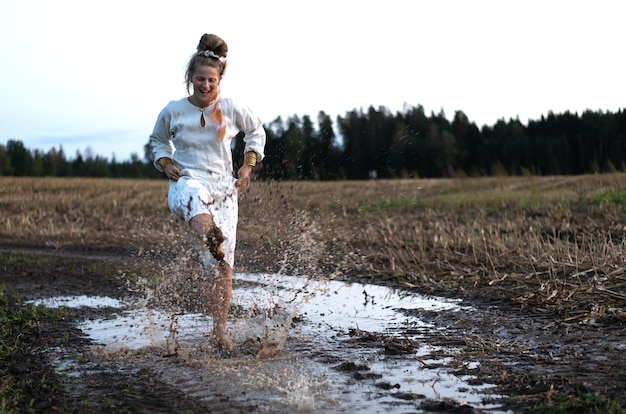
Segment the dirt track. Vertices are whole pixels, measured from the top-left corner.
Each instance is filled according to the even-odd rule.
[[[584,412],[624,412],[626,406],[624,345],[626,333],[626,268],[624,260],[626,211],[621,204],[595,204],[623,187],[624,175],[581,177],[521,177],[462,180],[404,180],[356,183],[257,183],[242,200],[236,264],[238,272],[278,272],[385,285],[416,293],[462,299],[474,312],[430,312],[406,309],[407,318],[415,315],[436,327],[426,341],[435,348],[415,366],[424,371],[444,369],[456,375],[473,378],[473,384],[496,384],[500,401],[515,412],[534,411],[539,407]],[[2,187],[14,190],[2,194],[0,283],[24,300],[63,295],[101,295],[120,298],[129,294],[126,283],[136,275],[162,274],[157,263],[172,261],[180,234],[164,204],[166,186],[157,181],[6,178]],[[135,365],[131,362],[93,361],[84,353],[88,342],[74,324],[89,317],[103,317],[108,310],[69,310],[61,325],[35,327],[19,336],[34,351],[9,362],[8,371],[35,384],[43,377],[59,380],[64,392],[40,387],[32,397],[39,411],[88,412],[150,412],[211,411],[208,406],[156,376],[151,364]],[[338,361],[327,355],[328,364],[346,368],[343,374],[357,389],[378,382],[384,395],[411,404],[409,411],[428,411],[427,405],[467,411],[470,407],[426,400],[360,370],[359,353],[411,355],[421,342],[356,330],[341,334],[355,359]],[[89,371],[91,380],[78,380],[66,373],[57,378],[51,368],[54,353],[67,353]],[[251,411],[216,391],[215,397],[225,412]],[[291,343],[286,352],[302,349]]]
[[[520,412],[538,403],[552,400],[558,394],[606,396],[620,402],[625,400],[626,362],[623,357],[625,333],[622,325],[606,325],[576,321],[556,323],[551,315],[533,314],[512,306],[507,301],[481,300],[477,294],[471,302],[475,312],[439,312],[417,311],[419,318],[445,329],[428,337],[429,345],[446,347],[455,346],[461,353],[447,354],[435,351],[426,359],[442,361],[449,357],[448,363],[436,366],[458,375],[470,375],[477,382],[498,384],[497,394],[506,396],[496,404]],[[209,403],[196,400],[180,389],[159,379],[156,367],[164,356],[156,354],[147,358],[101,359],[90,357],[89,344],[82,333],[75,328],[75,321],[106,316],[107,311],[83,309],[69,311],[64,327],[43,328],[38,339],[49,349],[56,349],[33,362],[32,356],[25,356],[24,365],[34,370],[51,372],[51,358],[57,358],[62,354],[81,362],[82,375],[60,377],[67,394],[51,396],[50,403],[39,402],[41,411],[62,407],[93,412],[263,412],[263,407],[253,403],[246,404],[225,396],[223,390],[216,389],[215,399]],[[124,279],[109,273],[105,274],[86,271],[86,267],[95,261],[109,263],[112,270],[124,265],[118,259],[91,253],[87,255],[32,249],[16,249],[25,254],[24,264],[30,263],[30,254],[53,258],[42,267],[21,268],[16,261],[2,269],[0,282],[26,299],[70,295],[96,295],[122,298],[130,293],[124,288]],[[409,353],[420,344],[389,337],[374,336],[365,332],[353,332],[349,343],[356,355],[363,351]],[[411,407],[419,412],[426,412],[444,407],[448,411],[469,412],[470,408],[453,401],[434,401],[407,394]],[[336,360],[330,355],[316,355],[346,369],[346,378],[357,378],[356,383],[366,383],[372,379],[362,375],[364,367],[349,369],[358,361]],[[381,392],[396,396],[401,402],[402,394],[389,383],[389,389]],[[480,360],[480,366],[469,368],[463,361]],[[35,366],[48,359],[48,367]]]

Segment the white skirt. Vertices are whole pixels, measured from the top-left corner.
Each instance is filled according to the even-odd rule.
[[[224,259],[232,268],[234,264],[234,257],[236,241],[236,233],[238,218],[238,193],[235,184],[237,180],[229,175],[222,175],[211,173],[203,173],[193,170],[184,169],[180,172],[184,175],[176,182],[169,180],[168,201],[169,209],[181,225],[187,227],[190,219],[200,214],[211,214],[215,223],[221,230],[225,238],[223,245],[225,255]],[[209,252],[205,260],[214,260]]]

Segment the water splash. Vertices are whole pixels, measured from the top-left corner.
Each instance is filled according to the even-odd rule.
[[[423,398],[449,398],[479,407],[490,407],[481,402],[482,394],[490,388],[490,384],[470,385],[472,378],[447,373],[445,360],[427,359],[434,352],[426,338],[439,328],[408,315],[420,313],[406,310],[417,309],[435,311],[472,311],[457,301],[414,295],[379,286],[335,281],[313,281],[307,278],[265,274],[235,274],[232,315],[229,321],[229,331],[239,350],[232,358],[223,358],[206,347],[206,337],[211,328],[211,319],[202,313],[184,312],[172,313],[150,307],[140,302],[121,302],[116,315],[84,321],[78,326],[93,342],[94,356],[118,364],[149,365],[160,380],[185,391],[186,395],[216,406],[215,395],[227,396],[229,407],[254,406],[259,411],[284,413],[297,412],[405,412]],[[381,354],[379,347],[369,347],[354,341],[354,332],[384,337],[409,338],[419,345],[406,354],[397,356]],[[263,348],[261,344],[274,344],[280,351],[257,357]],[[56,300],[45,303],[66,306],[71,303]],[[426,369],[425,365],[442,367]],[[382,391],[386,385],[392,391]]]
[[[427,359],[434,351],[426,339],[438,328],[415,317],[420,312],[406,312],[413,309],[435,312],[469,310],[458,301],[421,296],[373,285],[328,280],[320,269],[320,259],[326,249],[320,239],[317,224],[307,213],[293,213],[286,218],[291,234],[285,235],[276,245],[280,271],[275,274],[235,274],[228,331],[237,351],[228,359],[214,353],[207,340],[213,325],[206,308],[212,296],[208,288],[212,270],[203,266],[202,253],[191,239],[181,238],[175,248],[178,253],[163,263],[159,284],[141,280],[129,288],[137,294],[133,300],[114,302],[104,298],[92,298],[92,302],[54,299],[41,303],[52,306],[100,306],[100,300],[116,312],[104,318],[84,321],[78,326],[93,342],[92,357],[111,362],[113,367],[121,363],[149,367],[158,379],[215,409],[281,413],[398,412],[414,411],[420,398],[452,399],[497,412],[497,407],[482,403],[482,397],[491,384],[470,385],[471,379],[447,373],[445,360]],[[359,336],[380,342],[382,338],[398,338],[418,345],[399,355],[381,354],[380,347],[369,347],[354,339]],[[425,366],[440,366],[436,370]]]

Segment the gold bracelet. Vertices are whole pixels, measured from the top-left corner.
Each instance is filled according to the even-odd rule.
[[[160,158],[157,162],[157,163],[163,170],[166,165],[173,164],[173,162],[170,158],[164,157],[162,158]]]
[[[249,151],[245,153],[244,160],[244,164],[252,167],[256,166],[257,158],[257,154],[253,151]]]

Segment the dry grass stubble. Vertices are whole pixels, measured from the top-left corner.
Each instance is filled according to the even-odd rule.
[[[243,231],[245,240],[261,234],[253,244],[270,246],[289,242],[296,228],[319,246],[317,269],[327,276],[398,285],[444,295],[511,299],[521,305],[555,313],[567,320],[577,320],[587,323],[624,321],[625,317],[626,283],[624,205],[598,205],[593,201],[603,193],[623,191],[624,175],[616,174],[576,177],[530,177],[441,180],[408,180],[326,183],[257,183],[256,203],[243,204]],[[296,214],[307,218],[296,225],[286,219]],[[260,207],[264,213],[251,220]],[[298,251],[299,245],[293,241],[292,251]],[[250,223],[258,227],[250,232]]]
[[[241,196],[237,260],[238,270],[296,273],[317,277],[336,277],[396,285],[439,294],[509,298],[520,304],[553,311],[565,318],[591,322],[624,320],[626,294],[624,205],[614,204],[599,206],[591,202],[602,193],[624,191],[624,174],[573,177],[524,177],[343,182],[255,182],[250,191]],[[3,190],[0,199],[3,213],[0,219],[0,240],[2,245],[88,251],[129,255],[167,257],[180,233],[166,206],[167,183],[162,180],[89,179],[72,178],[5,178],[0,178]]]

